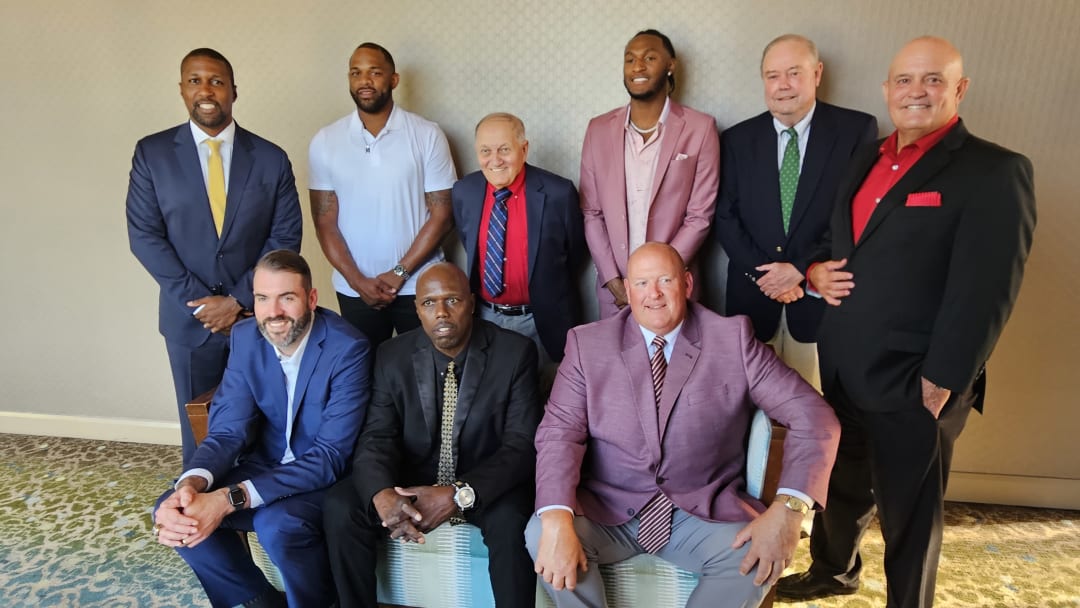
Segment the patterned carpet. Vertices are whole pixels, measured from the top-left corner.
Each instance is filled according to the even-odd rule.
[[[177,473],[180,460],[178,447],[0,434],[0,607],[188,607],[208,605],[194,576],[173,552],[150,541],[149,507]],[[1080,512],[949,503],[936,606],[953,607],[1080,608]],[[866,608],[884,606],[884,580],[881,570],[882,546],[878,532],[871,530],[864,545],[865,574],[859,595],[802,604],[776,604],[793,608]],[[808,558],[804,542],[797,555],[796,569],[803,569]]]

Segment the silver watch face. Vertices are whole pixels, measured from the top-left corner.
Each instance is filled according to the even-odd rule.
[[[457,489],[454,496],[454,500],[458,507],[464,510],[472,507],[475,502],[475,492],[472,487],[466,485]]]

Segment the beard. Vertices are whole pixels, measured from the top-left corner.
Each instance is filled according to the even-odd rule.
[[[214,102],[218,112],[208,117],[201,114],[197,111],[198,104],[203,102],[198,102],[192,105],[190,112],[190,117],[196,124],[209,129],[217,129],[228,124],[230,117],[222,110],[220,105]]]
[[[295,344],[303,335],[311,323],[313,316],[312,311],[309,309],[305,314],[296,319],[284,315],[261,320],[258,324],[259,329],[265,339],[279,349],[283,350]],[[283,337],[276,341],[267,326],[270,322],[287,321],[291,323],[291,328]]]
[[[625,80],[624,81],[624,87],[632,99],[639,101],[649,101],[653,99],[667,91],[668,83],[666,79],[661,78],[657,80],[651,88],[639,93],[633,93]]]
[[[350,94],[354,101],[358,109],[367,114],[376,114],[382,111],[392,99],[392,90],[388,89],[383,91],[378,91],[374,98],[363,101],[355,91],[350,90]]]

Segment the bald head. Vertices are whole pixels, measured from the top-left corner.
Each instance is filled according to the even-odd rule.
[[[898,147],[906,146],[946,125],[958,112],[958,107],[966,92],[969,81],[963,74],[963,65],[961,53],[949,42],[943,38],[924,36],[915,39],[905,45],[895,56],[890,66],[888,77],[882,87],[890,116],[898,132]]]
[[[649,242],[635,250],[629,259],[624,284],[632,313],[638,324],[659,335],[667,335],[686,319],[687,301],[693,287],[693,279],[679,253],[671,246],[663,243]]]
[[[470,292],[468,279],[462,270],[455,265],[443,262],[431,266],[419,275],[416,286],[415,306],[423,328],[437,350],[452,358],[460,353],[468,343],[472,328],[473,304],[473,297]]]

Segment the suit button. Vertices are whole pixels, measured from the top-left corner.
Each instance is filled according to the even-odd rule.
[[[665,483],[665,478],[661,476],[657,476],[656,481],[657,485],[659,486]]]
[[[634,509],[630,508],[628,508],[626,512],[627,512],[627,515],[633,517],[635,512]]]
[[[655,472],[656,467],[655,464],[650,463],[648,467],[648,470],[651,472]]]
[[[223,259],[223,254],[219,253],[217,255],[217,259]]]
[[[776,248],[776,252],[778,253],[782,252],[782,248],[781,246],[777,246]]]

